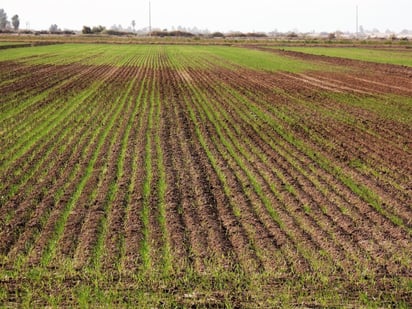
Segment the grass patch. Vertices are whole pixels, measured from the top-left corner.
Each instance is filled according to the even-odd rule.
[[[257,274],[251,276],[234,267],[232,272],[217,266],[212,260],[204,263],[214,268],[202,275],[193,271],[167,276],[162,275],[148,276],[114,273],[109,276],[99,275],[84,271],[65,274],[59,269],[50,270],[46,269],[39,270],[34,277],[16,276],[5,278],[1,276],[0,300],[4,306],[15,304],[24,307],[70,307],[74,306],[82,308],[119,306],[181,308],[196,307],[245,308],[274,306],[291,307],[339,307],[344,306],[393,307],[408,308],[408,283],[404,281],[397,282],[395,291],[384,291],[385,279],[378,280],[372,279],[364,280],[361,285],[355,285],[352,280],[344,281],[337,279],[322,280],[316,276],[301,276],[279,277],[267,273]]]
[[[212,47],[199,47],[199,49],[207,51],[212,55],[218,56],[220,58],[225,62],[229,61],[230,63],[242,66],[250,69],[257,70],[269,71],[273,72],[278,71],[292,72],[296,73],[311,70],[316,70],[325,69],[327,68],[308,61],[298,60],[268,52],[236,47],[230,47],[214,46]]]
[[[401,51],[399,50],[388,50],[369,48],[336,47],[281,47],[285,50],[296,51],[310,54],[334,57],[345,58],[364,61],[399,65],[412,66],[412,51],[407,49]]]

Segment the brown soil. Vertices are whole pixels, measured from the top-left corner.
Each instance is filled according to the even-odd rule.
[[[48,267],[57,267],[66,259],[72,260],[79,270],[92,264],[109,273],[133,274],[142,270],[143,241],[148,241],[149,271],[161,271],[167,253],[171,255],[173,271],[178,274],[189,268],[201,274],[215,267],[234,270],[240,268],[246,273],[267,272],[280,279],[319,272],[350,280],[365,270],[380,277],[411,276],[412,269],[407,263],[412,257],[412,174],[411,125],[402,118],[387,117],[384,111],[363,103],[368,100],[408,109],[395,99],[412,96],[411,68],[315,56],[291,52],[273,51],[285,55],[349,68],[338,72],[275,73],[254,71],[243,68],[229,69],[217,66],[208,58],[208,68],[178,67],[163,53],[148,59],[146,65],[118,67],[102,66],[30,66],[0,62],[0,75],[17,82],[1,84],[0,88],[8,98],[17,95],[28,98],[49,90],[47,97],[23,106],[19,114],[5,119],[10,129],[1,132],[1,138],[12,136],[14,127],[16,140],[7,139],[0,147],[6,154],[4,163],[15,153],[9,149],[23,150],[0,171],[1,196],[8,196],[0,205],[0,253],[8,259],[10,268],[18,256],[24,256],[27,265],[38,265],[45,255],[51,239],[56,236],[56,226],[67,206],[72,205]],[[94,82],[101,83],[76,109],[61,120],[49,134],[38,133],[39,140],[26,150],[23,142],[32,130],[26,124],[30,119],[34,127],[53,115],[86,90]],[[159,185],[164,170],[166,194],[160,197]],[[71,205],[78,186],[83,180],[85,185]],[[134,83],[126,100],[122,100],[132,79]],[[94,158],[95,162],[87,179],[89,162]],[[165,210],[165,223],[161,222],[162,206]],[[148,221],[143,220],[144,208],[148,213]],[[96,252],[97,246],[102,246],[104,252]],[[124,160],[119,158],[125,146]],[[117,118],[110,122],[119,107]],[[46,74],[54,81],[49,84]],[[151,168],[146,167],[150,157]]]

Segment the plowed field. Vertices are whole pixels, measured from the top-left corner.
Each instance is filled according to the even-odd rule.
[[[48,305],[71,306],[97,304],[156,306],[230,306],[234,307],[307,306],[412,305],[412,67],[383,64],[262,48],[170,46],[56,45],[0,50],[0,304],[41,306]]]

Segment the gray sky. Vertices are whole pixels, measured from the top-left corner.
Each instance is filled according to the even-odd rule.
[[[359,8],[359,24],[366,29],[376,28],[383,32],[388,28],[395,31],[400,31],[404,29],[412,29],[412,0],[315,0],[311,1],[297,0],[256,0],[252,1],[220,0],[197,1],[183,0],[151,0],[152,14],[152,27],[165,28],[170,30],[173,26],[194,27],[216,31],[225,31],[236,30],[244,32],[259,31],[269,32],[275,29],[282,31],[298,30],[302,32],[313,31],[355,31],[355,20],[356,4]],[[149,0],[115,0],[111,1],[97,0],[1,0],[0,5],[7,13],[9,21],[14,14],[20,15],[21,28],[25,28],[27,22],[33,30],[48,29],[51,24],[56,24],[62,29],[80,30],[84,25],[93,26],[102,25],[109,28],[115,24],[120,24],[125,28],[129,27],[132,20],[136,20],[136,29],[148,27],[148,16]]]

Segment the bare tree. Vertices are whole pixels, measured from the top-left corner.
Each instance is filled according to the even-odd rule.
[[[53,24],[49,27],[49,31],[53,33],[54,32],[60,32],[60,30],[57,25],[58,24]]]
[[[17,14],[13,16],[12,19],[12,24],[14,28],[15,31],[16,29],[16,32],[19,28],[20,22],[19,17]]]
[[[92,33],[92,29],[88,26],[83,26],[83,28],[82,33],[85,34],[90,34]]]
[[[3,10],[5,9],[0,9],[0,30],[5,29],[6,29],[8,23],[7,19],[7,15],[5,11]]]
[[[135,32],[135,28],[136,24],[135,20],[132,20],[131,24],[133,29],[133,32]]]

